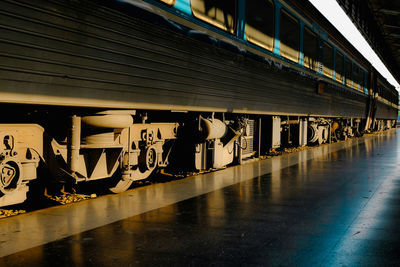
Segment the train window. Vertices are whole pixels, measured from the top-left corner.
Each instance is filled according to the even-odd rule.
[[[377,88],[376,92],[377,90],[378,96],[379,96],[383,98],[385,98],[385,87],[383,83],[382,84],[381,80],[378,80],[378,84]]]
[[[359,82],[359,67],[356,65],[355,64],[353,71],[353,88],[358,90],[360,89]]]
[[[331,78],[333,77],[333,49],[331,45],[330,45],[326,42],[324,42],[323,45],[323,74]]]
[[[365,86],[366,86],[365,83],[365,71],[361,69],[360,70],[360,90],[363,91]]]
[[[175,0],[158,0],[165,3],[169,5],[174,5],[175,4]]]
[[[346,57],[345,64],[345,77],[346,85],[349,87],[351,87],[352,83],[352,76],[351,78],[352,70],[352,62],[347,58]]]
[[[246,1],[246,15],[245,34],[248,41],[260,46],[268,50],[272,51],[274,42],[274,8],[273,4],[271,0],[254,0],[250,1]]]
[[[335,79],[338,81],[343,82],[343,78],[344,60],[344,56],[340,52],[336,51],[336,57],[335,74]]]
[[[317,70],[318,47],[318,39],[316,35],[310,30],[306,27],[305,26],[304,35],[304,46],[303,44],[304,49],[303,54],[304,54],[303,61],[303,65],[306,67],[315,71]]]
[[[300,29],[299,25],[299,21],[296,19],[283,9],[281,9],[280,26],[280,50],[281,56],[282,56],[297,63],[299,58]]]
[[[213,0],[191,0],[191,6],[194,16],[204,21],[222,29],[233,34],[235,30],[236,24],[237,1]]]

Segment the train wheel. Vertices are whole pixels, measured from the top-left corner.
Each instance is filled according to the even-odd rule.
[[[130,187],[134,180],[135,181],[142,180],[148,178],[152,172],[153,172],[154,168],[150,169],[143,172],[140,169],[132,170],[127,173],[123,174],[118,180],[114,179],[114,184],[116,184],[108,189],[113,193],[120,193],[126,191]]]
[[[128,180],[120,179],[114,187],[109,188],[109,190],[113,193],[120,193],[126,191],[130,187],[133,182],[133,180]]]
[[[6,160],[0,163],[0,192],[4,194],[4,195],[14,191],[15,190],[21,185],[20,174],[20,170],[21,168],[19,164],[13,161],[10,161]]]
[[[122,174],[114,186],[109,188],[110,191],[114,193],[120,193],[125,191],[129,188],[133,181],[142,180],[148,178],[157,166],[158,160],[157,152],[154,146],[149,146],[148,148],[144,149],[141,153],[139,157],[139,165],[132,169],[126,171],[122,171]]]

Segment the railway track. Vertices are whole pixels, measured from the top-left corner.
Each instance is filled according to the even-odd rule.
[[[69,204],[73,205],[74,203],[82,201],[88,201],[106,195],[112,194],[107,188],[106,183],[107,181],[101,180],[84,183],[80,183],[70,186],[61,186],[59,184],[43,186],[38,184],[37,188],[44,188],[43,192],[34,188],[31,192],[33,196],[29,198],[23,203],[1,208],[0,211],[0,219],[6,219],[9,217],[31,212],[42,209]],[[220,170],[225,168],[213,169],[206,171],[198,171],[194,172],[186,171],[173,171],[167,172],[163,169],[160,169],[147,179],[133,182],[129,190],[134,190],[137,188],[159,183],[165,183],[177,180]],[[321,146],[326,146],[330,144],[323,144],[319,145],[299,147],[295,147],[279,149],[271,149],[267,154],[260,157],[260,160],[265,160],[270,158],[314,148]],[[381,133],[381,131],[376,131],[378,132],[364,134],[363,136],[372,136]],[[254,158],[246,161],[248,162],[252,162],[259,159]],[[364,138],[362,137],[354,137],[350,139]],[[348,140],[341,140],[340,142],[345,142]]]
[[[90,201],[90,200],[104,195],[111,194],[106,188],[104,180],[77,184],[72,186],[48,185],[45,186],[43,191],[33,188],[31,197],[23,203],[1,208],[0,211],[0,219],[5,219],[9,217],[51,207],[74,203],[82,201]],[[135,181],[132,185],[130,190],[134,190],[136,188],[146,186],[157,183],[163,183],[211,172],[219,170],[216,169],[198,172],[166,172],[162,169],[154,174],[148,179],[139,181]],[[282,150],[277,150],[273,149],[266,155],[261,156],[261,160],[285,154],[292,153],[308,149],[312,149],[313,147],[306,146],[308,147],[286,148]],[[249,162],[251,162],[258,159],[250,159]]]

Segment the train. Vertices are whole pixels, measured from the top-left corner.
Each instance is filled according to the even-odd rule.
[[[35,0],[3,0],[0,9],[0,101],[4,110],[9,110],[0,118],[0,207],[25,202],[32,184],[41,179],[38,170],[46,169],[52,182],[72,184],[103,180],[111,192],[118,193],[128,189],[133,181],[146,179],[157,170],[180,170],[184,168],[197,171],[218,169],[264,155],[277,149],[327,143],[394,127],[398,111],[398,92],[307,0]]]

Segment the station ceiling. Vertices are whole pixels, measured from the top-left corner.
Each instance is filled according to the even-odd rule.
[[[336,0],[364,36],[374,50],[385,64],[399,84],[400,82],[400,1],[396,0]]]

